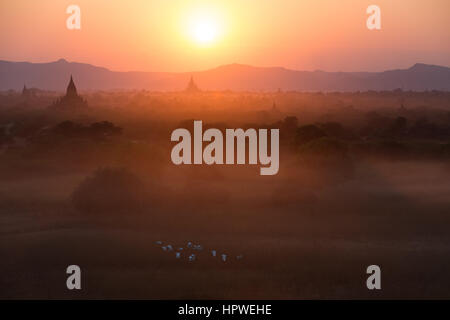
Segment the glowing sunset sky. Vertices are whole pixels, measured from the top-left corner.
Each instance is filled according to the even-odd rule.
[[[84,62],[106,67],[118,71],[190,71],[207,69],[234,62],[259,66],[281,66],[292,69],[338,71],[376,71],[395,68],[406,68],[417,62],[450,66],[450,0],[444,0],[266,0],[183,1],[175,0],[42,0],[36,1],[26,0],[0,1],[0,60],[46,62],[64,58],[70,61]],[[381,31],[369,31],[366,26],[366,8],[372,4],[380,5],[382,27]],[[81,7],[81,30],[67,30],[66,25],[66,9],[72,3]]]

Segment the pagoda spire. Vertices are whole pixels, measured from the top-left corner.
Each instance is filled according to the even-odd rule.
[[[88,106],[86,101],[82,97],[78,95],[77,89],[74,82],[73,77],[74,76],[70,75],[70,80],[68,86],[67,85],[66,95],[61,97],[54,102],[51,107],[55,107],[59,109],[68,108],[79,108],[83,107],[84,108]]]
[[[67,86],[66,96],[71,97],[77,97],[78,95],[76,87],[74,83],[72,75],[71,74],[70,81],[68,87]]]
[[[22,92],[22,96],[29,96],[29,91],[26,86],[25,84],[24,84]]]
[[[191,75],[189,83],[186,89],[186,92],[192,93],[199,92],[200,90],[197,86],[194,80],[192,75]]]

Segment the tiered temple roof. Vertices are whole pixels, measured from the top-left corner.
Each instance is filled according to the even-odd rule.
[[[79,96],[72,76],[71,75],[70,80],[66,91],[66,95],[56,100],[52,106],[52,107],[63,108],[74,108],[87,107],[87,102],[80,96]]]

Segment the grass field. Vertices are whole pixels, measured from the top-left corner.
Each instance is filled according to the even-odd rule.
[[[450,236],[448,232],[450,200],[449,167],[444,163],[406,162],[365,162],[357,165],[354,177],[338,184],[317,185],[318,178],[309,173],[308,178],[299,169],[279,178],[277,183],[264,184],[256,177],[249,183],[243,184],[241,180],[250,178],[240,173],[212,186],[201,180],[188,186],[197,189],[186,196],[187,190],[176,191],[177,181],[164,180],[174,189],[166,189],[167,196],[141,215],[94,217],[77,213],[68,200],[71,192],[83,178],[83,173],[3,182],[0,187],[3,200],[0,217],[0,298],[106,298],[195,299],[206,298],[221,299],[400,298],[449,298]],[[72,264],[80,265],[82,272],[82,291],[69,291],[66,287],[66,267]],[[380,265],[382,272],[382,291],[369,291],[366,287],[366,267],[372,264]],[[173,252],[165,252],[156,244],[157,240],[186,248],[181,259],[176,259]],[[189,240],[205,247],[197,253],[197,261],[187,262],[186,245]],[[229,255],[226,263],[210,255],[210,248]],[[237,261],[236,256],[243,254],[243,258]]]

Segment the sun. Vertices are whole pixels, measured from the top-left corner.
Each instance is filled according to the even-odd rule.
[[[218,32],[217,28],[217,24],[216,24],[210,19],[203,18],[193,23],[191,28],[191,33],[194,40],[200,44],[207,44],[213,42],[217,37]]]
[[[223,33],[223,23],[221,15],[217,11],[210,8],[204,8],[191,11],[188,17],[187,30],[190,40],[201,46],[207,46],[212,44],[217,41]]]

